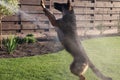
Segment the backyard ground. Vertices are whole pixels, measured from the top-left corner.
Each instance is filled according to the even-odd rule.
[[[69,69],[69,65],[70,65],[72,61],[72,57],[64,50],[51,54],[49,54],[34,56],[18,58],[1,58],[0,61],[0,80],[78,80],[78,78],[70,73]],[[114,37],[110,37],[98,38],[93,39],[85,40],[82,42],[85,49],[88,55],[92,61],[96,66],[96,67],[100,69],[104,74],[113,78],[113,80],[119,80],[120,78],[119,73],[120,75],[120,69],[119,71],[120,63],[119,65],[120,57],[120,37],[118,36]],[[96,78],[92,71],[89,69],[85,75],[87,79],[88,80],[98,80],[100,79]]]

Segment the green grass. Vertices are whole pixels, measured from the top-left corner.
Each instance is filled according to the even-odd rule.
[[[83,43],[85,47],[86,51],[88,55],[92,61],[104,74],[112,77],[113,79],[114,80],[119,80],[120,78],[119,73],[120,75],[120,71],[119,69],[120,65],[119,60],[120,62],[120,37],[107,37],[103,38],[98,38],[84,41]],[[91,75],[89,76],[89,73],[88,75],[89,77],[92,77]],[[96,79],[91,79],[94,80],[98,80]],[[90,73],[92,72],[87,72]],[[90,78],[89,80],[91,80]]]
[[[64,50],[65,51],[61,51],[56,54],[51,54],[39,56],[28,57],[20,58],[0,59],[0,80],[78,80],[78,78],[70,73],[69,69],[69,65],[70,65],[72,61],[72,57]],[[108,37],[106,38],[99,38],[87,40],[83,41],[83,44],[86,50],[86,51],[90,58],[93,62],[105,75],[110,76],[114,79],[112,80],[119,80],[120,78],[119,73],[120,75],[120,71],[119,69],[120,65],[119,60],[120,62],[120,37]],[[89,69],[85,75],[87,78],[87,80],[98,80],[90,69]]]
[[[72,80],[77,78],[71,74],[69,70],[69,64],[71,63],[72,59],[70,55],[68,55],[65,51],[61,51],[63,52],[60,52],[56,54],[52,54],[40,56],[28,57],[29,58],[24,57],[26,58],[18,58],[4,59],[0,59],[0,80],[69,80],[71,79]]]

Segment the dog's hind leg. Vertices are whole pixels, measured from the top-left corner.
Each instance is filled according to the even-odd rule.
[[[79,62],[81,61],[73,61],[73,62],[70,67],[70,69],[72,73],[80,78],[80,80],[85,80],[85,77],[83,75],[86,71],[88,68],[88,63],[87,62],[81,63]]]

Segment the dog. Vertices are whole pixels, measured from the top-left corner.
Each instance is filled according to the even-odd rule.
[[[56,20],[55,16],[47,9],[46,8],[43,0],[41,0],[41,5],[46,16],[47,16],[51,23],[55,28],[58,35],[59,39],[61,43],[64,47],[68,53],[70,53],[73,57],[73,61],[71,65],[70,64],[70,69],[72,73],[80,78],[80,80],[85,80],[84,74],[88,68],[89,66],[96,75],[98,77],[102,80],[112,80],[112,78],[107,77],[102,74],[94,65],[90,60],[87,55],[80,41],[79,42],[79,37],[76,30],[77,30],[76,23],[76,18],[73,7],[70,0],[67,1],[67,3],[54,3],[54,8],[62,13],[63,17],[60,19],[58,19]]]

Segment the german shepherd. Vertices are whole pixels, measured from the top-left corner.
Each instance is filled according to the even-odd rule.
[[[73,61],[70,67],[71,72],[80,78],[80,80],[85,80],[85,77],[82,75],[85,73],[88,68],[88,65],[96,75],[98,77],[102,79],[100,80],[112,80],[112,78],[107,77],[102,74],[93,64],[89,59],[83,47],[82,46],[81,41],[80,43],[79,39],[76,29],[77,29],[76,24],[76,19],[73,8],[71,5],[71,4],[70,0],[67,1],[67,3],[54,3],[54,8],[62,13],[63,17],[60,19],[56,20],[55,16],[49,11],[47,10],[43,1],[44,0],[41,0],[41,5],[45,14],[48,18],[53,26],[54,26],[56,30],[60,41],[68,53],[70,53],[73,57]]]

